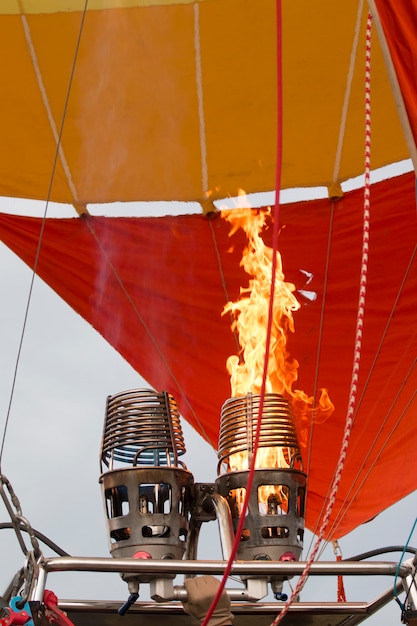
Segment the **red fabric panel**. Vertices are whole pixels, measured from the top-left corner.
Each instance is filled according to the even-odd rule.
[[[51,287],[98,330],[158,391],[164,389],[174,393],[184,417],[216,447],[221,404],[231,395],[225,364],[227,356],[237,353],[228,318],[220,316],[227,298],[235,301],[248,278],[239,266],[244,241],[241,233],[228,238],[228,225],[219,218],[210,222],[198,215],[156,218],[117,218],[47,219],[37,272]],[[372,187],[369,272],[357,411],[345,469],[328,536],[340,537],[417,488],[416,456],[417,432],[414,421],[417,409],[417,262],[414,256],[417,238],[414,176],[405,175]],[[320,518],[339,453],[345,421],[352,368],[361,255],[363,190],[352,192],[335,204],[332,233],[330,229],[332,205],[327,199],[281,206],[280,247],[286,280],[294,282],[298,290],[313,290],[319,297],[312,303],[298,293],[303,306],[295,315],[296,333],[289,339],[289,353],[301,363],[296,387],[312,395],[315,387],[327,387],[337,410],[327,422],[308,427],[312,437],[306,525],[314,531]],[[0,219],[0,238],[27,263],[32,266],[40,230],[40,219],[2,215]],[[327,246],[331,238],[327,291],[324,295]],[[324,309],[321,350],[318,354],[323,301]],[[314,276],[307,286],[305,270]],[[401,467],[408,467],[398,480]],[[303,457],[307,466],[307,448]]]
[[[417,64],[417,0],[376,0],[376,5],[400,86],[414,138],[415,145],[417,143]]]

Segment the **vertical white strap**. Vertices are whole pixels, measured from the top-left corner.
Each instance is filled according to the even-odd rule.
[[[375,0],[368,0],[369,7],[373,15],[375,25],[382,51],[388,75],[391,85],[400,120],[408,147],[415,172],[417,172],[417,149],[415,140],[408,117],[404,101],[402,95],[401,90],[384,32],[379,16]]]
[[[337,182],[339,176],[341,159],[342,152],[346,127],[347,116],[353,78],[356,61],[361,21],[363,10],[364,0],[359,0],[353,41],[347,78],[339,130],[338,140],[334,165],[332,182]]]
[[[195,57],[196,79],[197,94],[198,102],[199,130],[200,143],[201,165],[201,177],[203,194],[206,195],[208,191],[208,176],[207,157],[206,134],[204,110],[203,85],[202,74],[200,36],[200,25],[199,4],[197,1],[194,5],[194,45]]]
[[[79,204],[78,194],[73,181],[69,165],[60,141],[60,136],[58,132],[52,112],[42,75],[39,65],[38,60],[31,35],[29,24],[25,15],[22,12],[21,19],[26,41],[29,51],[42,99],[46,111],[49,124],[57,147],[59,158],[63,168],[71,194],[72,194],[74,204]]]

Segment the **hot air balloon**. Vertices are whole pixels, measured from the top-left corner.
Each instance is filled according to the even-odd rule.
[[[220,209],[244,189],[252,206],[262,211],[269,202],[276,205],[261,235],[266,248],[274,250],[276,228],[283,272],[299,303],[287,346],[289,356],[297,361],[295,386],[317,401],[321,389],[326,389],[334,406],[333,413],[321,421],[313,412],[297,425],[307,482],[304,524],[311,532],[318,533],[337,471],[352,391],[351,379],[356,351],[361,355],[348,448],[334,503],[324,534],[326,540],[339,540],[416,489],[414,452],[417,379],[415,321],[417,275],[415,174],[411,171],[383,178],[367,187],[369,207],[369,247],[366,253],[366,297],[360,322],[361,346],[356,346],[364,256],[363,243],[364,184],[348,185],[369,167],[374,171],[399,162],[417,165],[415,86],[417,6],[396,0],[293,2],[222,0],[144,2],[137,0],[43,1],[23,0],[0,7],[3,91],[1,101],[0,196],[73,206],[74,217],[36,217],[5,212],[0,215],[0,240],[96,330],[154,389],[174,396],[181,415],[203,439],[217,450],[222,406],[231,394],[226,362],[230,355],[241,354],[241,346],[223,307],[239,298],[249,279],[240,260],[247,241],[242,229],[233,234]],[[299,201],[299,189],[321,189],[321,197]],[[184,203],[184,214],[171,214],[172,203]],[[147,208],[157,202],[159,215],[149,218]],[[130,217],[131,203],[139,203],[139,216]]]

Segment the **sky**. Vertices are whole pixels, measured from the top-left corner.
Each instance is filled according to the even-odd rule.
[[[105,519],[99,483],[99,456],[106,400],[107,396],[125,390],[149,386],[98,333],[36,277],[34,283],[15,381],[6,435],[1,469],[10,481],[21,503],[23,514],[34,528],[42,532],[73,556],[109,556]],[[0,394],[0,435],[3,436],[12,389],[32,273],[12,252],[0,244]],[[406,543],[416,518],[417,497],[413,494],[338,542],[345,558],[371,549]],[[60,599],[103,599],[124,601],[128,594],[126,585],[117,574],[58,573],[48,576],[47,588],[53,590]],[[187,452],[183,458],[196,482],[215,482],[218,455],[182,420]],[[12,530],[0,531],[0,595],[25,560]],[[344,578],[347,601],[371,600],[393,584],[392,578]],[[300,598],[306,601],[336,601],[337,580],[311,577]],[[216,522],[203,525],[197,556],[202,559],[222,559]],[[401,623],[399,605],[393,603],[368,620],[367,625]],[[2,200],[0,211],[16,212],[19,208],[13,200]],[[332,546],[327,546],[320,559],[335,561]],[[311,533],[306,533],[303,558],[307,558],[312,540]],[[9,521],[6,509],[0,500],[0,523]],[[400,554],[390,554],[377,560],[398,561]],[[54,556],[47,547],[42,546],[45,556]],[[417,539],[411,536],[410,545],[417,545]],[[145,598],[147,590],[141,589],[141,598]],[[397,468],[399,481],[402,473]]]

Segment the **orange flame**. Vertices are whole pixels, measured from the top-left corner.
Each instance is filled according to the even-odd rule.
[[[265,226],[270,210],[255,211],[251,209],[242,208],[222,211],[222,216],[233,225],[231,236],[239,227],[244,230],[247,236],[248,242],[243,254],[241,265],[247,273],[253,277],[249,282],[249,287],[241,290],[241,299],[236,302],[228,302],[223,313],[230,312],[235,316],[231,329],[237,331],[242,350],[240,359],[235,355],[228,357],[227,367],[231,377],[232,397],[241,396],[251,392],[260,394],[263,374],[270,291],[272,276],[272,250],[265,245],[260,235]],[[291,394],[292,383],[297,379],[298,362],[290,361],[286,348],[288,330],[294,332],[293,314],[300,306],[294,294],[295,286],[284,281],[281,258],[278,252],[277,257],[271,341],[265,392],[285,395]]]
[[[242,396],[248,393],[260,393],[264,367],[270,293],[271,289],[273,250],[266,246],[261,236],[271,212],[270,208],[254,210],[248,207],[222,210],[220,215],[232,225],[230,236],[240,228],[246,233],[247,241],[240,264],[251,277],[248,288],[241,288],[241,298],[235,302],[228,302],[224,308],[223,314],[230,312],[233,316],[232,330],[238,333],[241,350],[240,357],[233,355],[227,359],[227,368],[230,374],[232,397]],[[324,421],[333,413],[334,407],[325,389],[321,390],[321,396],[316,407],[313,398],[300,390],[293,390],[292,386],[297,381],[299,363],[290,357],[287,347],[288,333],[295,330],[293,313],[301,307],[294,294],[295,286],[291,283],[285,282],[280,253],[277,250],[274,300],[271,339],[265,389],[265,393],[278,393],[291,401],[301,446],[307,446],[307,431],[306,426],[314,409],[315,421]],[[286,461],[281,458],[273,462],[269,467],[288,467]],[[243,457],[240,462],[245,465]]]

